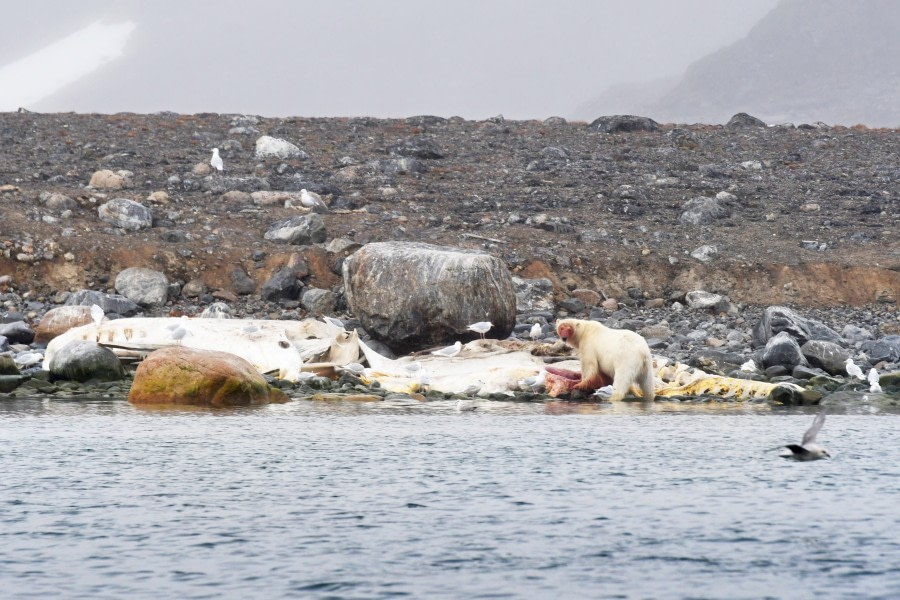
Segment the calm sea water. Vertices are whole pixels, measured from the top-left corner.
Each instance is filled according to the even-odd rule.
[[[787,462],[768,448],[799,440],[817,409],[774,409],[760,405],[601,405],[493,403],[471,413],[456,413],[453,402],[370,404],[296,402],[253,410],[156,412],[138,409],[120,400],[66,402],[36,399],[0,401],[0,595],[11,598],[714,598],[900,598],[900,415],[862,409],[830,413],[819,438],[835,458],[811,463]]]

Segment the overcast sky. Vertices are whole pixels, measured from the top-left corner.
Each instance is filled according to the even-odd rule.
[[[362,1],[220,0],[216,3],[179,0],[136,2],[45,0],[28,3],[0,0],[7,31],[17,30],[0,41],[0,111],[24,106],[42,111],[115,112],[122,111],[239,112],[267,115],[340,116],[367,115],[382,117],[428,114],[482,118],[502,113],[509,118],[542,118],[553,115],[566,116],[613,84],[679,76],[692,61],[740,39],[779,0],[547,0],[392,0]],[[97,22],[111,28],[104,33],[82,33]]]

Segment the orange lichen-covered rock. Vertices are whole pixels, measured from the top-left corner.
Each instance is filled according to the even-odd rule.
[[[152,352],[138,367],[128,398],[130,402],[137,404],[170,404],[220,407],[264,405],[270,403],[286,402],[289,398],[278,389],[268,385],[265,379],[249,362],[235,355],[223,352],[172,346]]]

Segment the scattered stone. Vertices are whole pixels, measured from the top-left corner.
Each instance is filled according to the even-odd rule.
[[[16,321],[9,323],[0,323],[0,337],[4,337],[9,343],[16,344],[31,344],[35,337],[35,332],[23,321]]]
[[[243,268],[237,266],[232,269],[231,274],[232,289],[236,294],[243,295],[253,294],[256,290],[256,282],[245,272]]]
[[[312,315],[327,315],[334,314],[336,303],[336,297],[334,293],[328,290],[316,288],[311,288],[304,291],[301,297],[301,306]]]
[[[762,358],[763,367],[780,366],[790,369],[800,364],[807,365],[806,360],[797,341],[786,332],[782,331],[767,341]]]
[[[711,309],[716,307],[723,301],[724,297],[718,294],[708,292],[700,290],[688,292],[685,296],[685,301],[688,307],[696,310]]]
[[[110,170],[99,170],[92,174],[89,184],[90,186],[98,189],[115,190],[120,190],[127,187],[128,182],[125,176],[114,172]]]
[[[50,310],[42,317],[35,330],[35,343],[46,344],[54,338],[72,328],[88,324],[92,322],[90,306],[60,306]]]
[[[251,406],[285,402],[289,399],[284,393],[268,384],[249,362],[237,356],[224,352],[194,349],[181,346],[171,346],[153,352],[144,359],[138,367],[128,397],[129,402],[136,404],[162,405],[171,404],[208,406],[212,407]]]
[[[812,339],[817,340],[831,341],[837,343],[843,342],[840,335],[836,332],[820,322],[803,317],[790,308],[782,306],[771,306],[766,308],[760,320],[753,328],[753,337],[755,345],[763,345],[776,334],[783,331],[787,333],[801,344],[803,344]]]
[[[73,209],[77,207],[77,203],[71,198],[63,194],[54,192],[42,192],[39,196],[39,201],[47,208],[51,210],[60,210]]]
[[[546,311],[552,311],[555,305],[553,297],[554,288],[553,283],[547,278],[525,279],[517,277],[512,277],[513,284],[515,289],[516,303],[516,311],[521,312]]]
[[[224,319],[232,319],[232,310],[228,305],[223,302],[215,302],[203,310],[198,318]]]
[[[98,214],[100,219],[117,227],[130,231],[136,231],[152,227],[153,220],[151,211],[138,202],[124,198],[116,198],[98,207]]]
[[[127,317],[134,316],[140,311],[140,307],[136,303],[124,296],[108,294],[91,290],[84,289],[74,292],[64,303],[69,306],[84,306],[89,307],[95,304],[101,307],[106,315],[112,314]]]
[[[283,160],[299,158],[300,159],[305,159],[309,157],[297,146],[285,140],[265,135],[256,140],[255,151],[255,158],[260,159],[277,158]]]
[[[702,245],[691,252],[690,256],[702,262],[709,262],[718,254],[718,250],[716,246],[710,245]]]
[[[442,159],[444,155],[433,137],[427,136],[413,136],[404,140],[390,149],[392,153],[405,157],[409,157],[421,159]]]
[[[764,128],[768,125],[763,121],[744,112],[741,112],[734,115],[726,124],[726,128],[744,128],[759,127]]]
[[[302,286],[298,280],[295,270],[289,266],[285,266],[276,271],[269,279],[264,282],[260,294],[261,298],[266,301],[289,300],[297,300]]]
[[[324,242],[327,237],[324,222],[321,216],[315,213],[305,214],[272,223],[264,235],[265,239],[281,243],[296,245],[307,245]]]
[[[699,197],[688,201],[683,206],[683,211],[679,218],[680,222],[691,225],[710,224],[728,215],[728,211],[720,205],[718,200],[711,198]]]
[[[125,378],[125,372],[118,358],[111,350],[92,341],[75,340],[58,349],[54,354],[50,362],[49,367],[51,378],[69,380],[81,382],[92,381],[116,381]]]
[[[658,123],[651,118],[631,115],[613,115],[611,116],[603,116],[596,119],[587,126],[591,129],[606,133],[626,133],[646,131],[657,131],[659,127]]]
[[[131,267],[119,272],[115,280],[115,288],[117,292],[141,306],[164,305],[167,299],[169,282],[165,275],[161,272],[145,268]]]
[[[811,340],[804,343],[801,348],[801,352],[811,366],[820,368],[832,375],[845,374],[845,362],[850,356],[849,352],[836,343],[819,340]]]

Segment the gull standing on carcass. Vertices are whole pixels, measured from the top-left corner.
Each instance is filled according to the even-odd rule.
[[[816,417],[813,423],[805,433],[803,437],[800,445],[794,444],[790,444],[785,446],[791,453],[786,453],[781,455],[782,457],[799,461],[812,461],[831,456],[827,450],[821,446],[815,443],[815,439],[825,420],[825,413],[823,409]]]
[[[182,316],[180,322],[175,324],[168,326],[171,331],[171,337],[176,343],[180,345],[184,337],[190,334],[190,333],[186,326],[186,323],[188,319],[186,316]]]
[[[866,378],[862,371],[860,367],[853,362],[852,358],[848,358],[845,363],[846,373],[847,371],[848,376],[852,376],[857,378],[861,380],[865,380]]]
[[[438,350],[432,351],[431,354],[448,358],[453,357],[459,354],[461,350],[462,345],[460,341],[456,341],[453,345],[442,348]]]
[[[319,195],[313,192],[310,192],[304,188],[300,192],[300,201],[302,206],[306,208],[317,212],[321,210],[328,211],[328,208]]]
[[[540,338],[542,334],[542,328],[540,324],[536,322],[532,326],[529,333],[531,339],[536,340]]]
[[[482,340],[485,338],[485,334],[493,327],[492,323],[488,321],[474,323],[468,326],[467,329],[475,332],[480,334]]]
[[[880,385],[880,379],[877,371],[875,368],[871,368],[867,375],[867,379],[870,385],[870,393],[881,393],[882,389]]]
[[[210,165],[219,173],[223,172],[224,168],[224,164],[222,158],[220,157],[218,148],[213,148],[212,152],[212,156],[210,160]]]

